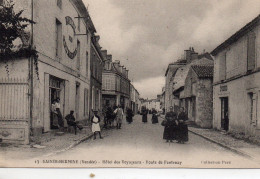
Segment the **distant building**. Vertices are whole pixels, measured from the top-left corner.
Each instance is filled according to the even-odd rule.
[[[260,45],[260,14],[258,16],[237,32],[213,50],[211,53],[215,58],[214,63],[214,82],[213,86],[214,98],[214,102],[213,127],[236,133],[244,134],[248,136],[255,136],[259,138],[260,134],[260,121],[259,117],[260,105],[259,94],[260,96]]]
[[[106,58],[104,67],[102,75],[102,89],[103,105],[106,106],[110,106],[112,107],[116,105],[120,105],[125,109],[127,108],[125,107],[130,107],[130,81],[128,78],[128,71],[125,67],[120,64],[120,61],[117,60],[113,62],[112,59],[112,55],[107,55],[106,53],[108,52],[103,51],[103,56],[107,57]]]

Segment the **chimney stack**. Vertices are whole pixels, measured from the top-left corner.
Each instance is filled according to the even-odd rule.
[[[191,54],[192,52],[190,47],[189,50],[185,50],[185,57],[184,57],[187,63],[190,63],[191,61]]]
[[[191,54],[191,61],[198,59],[198,53],[195,52]]]

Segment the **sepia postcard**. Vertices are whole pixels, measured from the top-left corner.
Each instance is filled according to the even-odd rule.
[[[112,0],[0,0],[0,168],[173,168],[260,168],[260,13],[260,0],[241,1],[237,0]]]

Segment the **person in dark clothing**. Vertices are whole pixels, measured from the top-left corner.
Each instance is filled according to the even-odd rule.
[[[186,123],[184,122],[188,120],[188,118],[185,112],[184,113],[184,109],[185,108],[181,107],[178,115],[177,118],[178,123],[177,138],[178,143],[182,143],[182,144],[188,141],[188,127]]]
[[[165,118],[166,122],[163,135],[163,139],[165,139],[167,143],[170,139],[170,142],[173,142],[173,140],[177,140],[177,128],[178,130],[177,123],[178,123],[177,119],[177,115],[174,111],[173,113],[173,107],[170,107],[170,112],[167,112]]]
[[[158,119],[157,112],[155,109],[152,109],[152,124],[154,124],[158,123]]]
[[[76,120],[74,116],[74,111],[72,110],[71,109],[70,114],[68,114],[65,118],[67,121],[68,126],[73,126],[74,127],[75,135],[77,134],[77,127],[80,131],[81,130],[84,128],[82,126],[78,125],[78,121],[77,123]]]
[[[142,121],[143,123],[147,123],[147,119],[148,111],[146,108],[146,107],[143,106],[142,109],[142,113],[141,111],[142,117]]]
[[[99,134],[100,139],[104,139],[103,138],[101,135],[100,122],[101,121],[99,116],[97,115],[98,111],[94,111],[94,114],[91,119],[92,127],[92,131],[94,135],[93,141],[94,140],[96,139],[96,133],[100,133]]]
[[[126,119],[129,124],[131,124],[133,121],[133,116],[134,116],[133,112],[131,108],[127,108],[127,114]]]
[[[109,106],[106,111],[106,116],[107,126],[110,127],[111,127],[112,123],[112,120],[114,120],[113,117],[114,119],[113,111],[111,107]]]

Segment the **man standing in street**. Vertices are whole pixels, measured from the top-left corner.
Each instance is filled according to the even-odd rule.
[[[116,114],[116,120],[117,126],[116,124],[117,129],[121,129],[122,121],[124,114],[123,110],[119,104],[118,108],[113,112]]]

